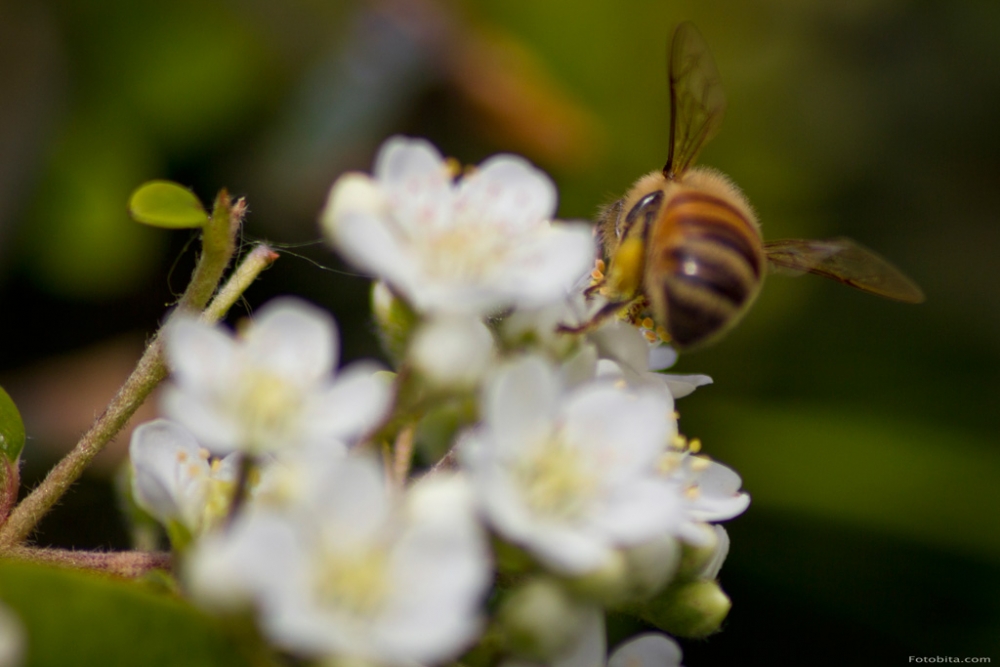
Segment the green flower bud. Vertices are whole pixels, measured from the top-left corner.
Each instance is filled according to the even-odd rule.
[[[684,543],[681,552],[680,562],[676,576],[676,581],[690,581],[704,578],[703,573],[706,567],[710,565],[719,547],[719,538],[713,527],[707,524],[702,524],[698,527],[705,536],[705,544],[700,546]]]
[[[663,536],[640,545],[615,552],[602,568],[568,581],[571,590],[579,595],[596,601],[604,606],[617,606],[630,601],[647,599],[651,597],[671,580],[677,569],[681,551],[679,543],[671,536]]]
[[[577,577],[568,579],[567,583],[571,590],[578,595],[594,600],[604,605],[613,605],[618,604],[630,597],[631,588],[630,584],[627,558],[622,551],[613,551],[611,557],[607,559],[603,566],[598,569]]]
[[[639,609],[639,616],[671,635],[688,638],[703,638],[719,630],[731,607],[731,602],[716,581],[702,580],[671,586]]]
[[[625,550],[630,587],[630,597],[642,599],[652,597],[676,575],[681,558],[681,544],[672,536],[664,536]]]
[[[540,578],[529,582],[513,592],[503,603],[498,614],[498,622],[508,650],[522,657],[546,661],[563,652],[576,638],[582,624],[584,609],[568,594],[566,590],[552,579]]]

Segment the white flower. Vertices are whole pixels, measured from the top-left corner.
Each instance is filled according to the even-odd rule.
[[[133,431],[129,451],[133,471],[132,486],[133,497],[138,505],[167,527],[176,522],[184,526],[191,535],[197,535],[213,526],[227,514],[234,493],[237,474],[237,463],[234,454],[223,460],[211,461],[209,451],[202,448],[192,434],[179,424],[162,418],[141,425]]]
[[[585,370],[587,366],[579,364],[583,359],[600,358],[598,369],[600,375],[621,377],[631,384],[658,384],[666,386],[675,399],[688,395],[698,387],[711,383],[712,379],[705,375],[675,375],[649,371],[661,371],[673,365],[677,359],[677,352],[668,345],[654,344],[636,327],[618,319],[610,319],[583,335],[573,335],[559,331],[560,326],[576,327],[587,324],[606,302],[602,297],[585,298],[581,288],[562,301],[538,308],[516,311],[503,320],[500,330],[502,336],[507,343],[514,346],[533,345],[541,348],[557,359],[567,359],[575,354],[576,379],[592,377],[593,373]]]
[[[311,514],[282,515],[260,511],[242,516],[227,534],[216,534],[201,542],[188,565],[190,586],[201,599],[224,605],[250,600],[259,606],[261,629],[275,644],[309,657],[331,656],[390,665],[434,664],[454,657],[471,643],[481,628],[480,608],[490,580],[490,560],[481,531],[475,521],[469,489],[461,479],[454,476],[424,479],[409,490],[404,503],[391,494],[376,463],[366,457],[349,457],[333,470],[317,496]]]
[[[677,354],[670,345],[653,344],[635,327],[619,320],[603,325],[591,335],[602,352],[602,357],[610,363],[603,364],[598,373],[605,375],[617,374],[631,383],[657,383],[665,385],[675,399],[690,395],[697,387],[712,384],[712,377],[700,374],[686,375],[668,374],[649,371],[659,371],[670,367],[676,362]]]
[[[19,618],[6,606],[0,604],[0,667],[16,667],[22,664],[25,646],[24,628]]]
[[[739,515],[749,506],[750,498],[746,492],[740,490],[741,478],[734,470],[705,456],[692,453],[689,449],[670,449],[661,457],[660,468],[666,478],[674,482],[682,491],[684,520],[677,529],[674,535],[691,544],[704,545],[711,542],[712,536],[705,537],[704,522],[724,521]],[[728,536],[726,536],[726,552],[728,552]]]
[[[338,339],[334,322],[326,313],[297,299],[283,298],[265,305],[243,336],[235,338],[223,329],[188,318],[171,323],[166,330],[166,354],[175,382],[164,395],[164,408],[169,417],[185,425],[213,453],[225,453],[238,450],[253,453],[271,452],[318,442],[337,450],[375,427],[384,415],[389,403],[389,387],[372,373],[377,369],[368,364],[356,364],[332,377],[338,354]]]
[[[611,383],[596,381],[566,390],[560,385],[556,371],[540,357],[527,357],[501,370],[490,384],[483,402],[484,424],[464,437],[460,451],[463,465],[469,469],[487,516],[501,534],[526,548],[555,570],[576,575],[600,568],[618,547],[640,544],[668,532],[681,520],[679,488],[657,472],[657,463],[665,445],[676,433],[672,401],[667,391],[623,390]]]
[[[556,205],[556,189],[549,178],[516,155],[500,155],[489,159],[476,170],[454,184],[448,166],[435,148],[425,140],[394,137],[385,142],[376,158],[373,178],[359,174],[346,174],[334,184],[322,216],[323,227],[335,247],[355,266],[387,282],[419,312],[441,311],[489,314],[506,307],[535,306],[563,297],[590,268],[596,251],[589,225],[552,223]]]

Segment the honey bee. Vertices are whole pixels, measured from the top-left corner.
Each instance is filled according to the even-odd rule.
[[[623,311],[635,322],[650,315],[677,348],[693,348],[718,339],[742,318],[759,293],[766,272],[813,273],[886,298],[911,303],[923,302],[923,293],[915,283],[888,262],[849,238],[763,241],[756,216],[746,197],[730,179],[714,169],[693,166],[699,151],[719,130],[726,104],[716,65],[701,35],[691,23],[684,22],[674,32],[669,58],[670,113],[671,117],[669,151],[665,167],[641,177],[625,195],[602,211],[596,227],[607,269],[606,275],[599,268],[588,294],[601,293],[608,301],[588,324],[567,331],[587,329],[595,322]]]

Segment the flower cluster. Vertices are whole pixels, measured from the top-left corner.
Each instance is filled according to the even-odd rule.
[[[345,259],[374,278],[373,311],[395,371],[365,362],[338,369],[337,327],[326,313],[300,301],[285,298],[267,305],[237,335],[190,318],[176,321],[166,329],[166,351],[173,378],[162,403],[166,417],[135,429],[131,446],[134,500],[168,529],[185,590],[201,604],[222,614],[253,612],[262,633],[275,647],[301,657],[385,666],[443,664],[464,655],[463,664],[660,666],[681,664],[675,641],[659,633],[634,638],[605,658],[604,611],[628,612],[674,635],[700,637],[717,630],[730,605],[715,581],[730,544],[719,523],[740,514],[750,503],[735,472],[704,455],[679,432],[674,401],[712,380],[704,376],[672,376],[657,372],[676,357],[668,347],[653,347],[637,328],[617,320],[585,327],[596,307],[583,293],[596,250],[586,225],[553,220],[557,196],[551,180],[520,158],[500,155],[461,175],[425,141],[391,138],[380,150],[372,176],[348,173],[334,184],[321,221],[330,241]]]

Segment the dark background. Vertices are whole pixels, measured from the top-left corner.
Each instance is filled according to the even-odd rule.
[[[124,214],[132,188],[150,178],[170,178],[191,186],[207,202],[221,186],[250,200],[246,236],[290,246],[233,317],[279,293],[298,293],[332,310],[342,326],[345,358],[380,355],[367,314],[367,281],[348,273],[318,241],[316,218],[330,183],[344,169],[368,169],[379,142],[395,132],[424,136],[467,164],[504,150],[524,154],[557,179],[564,218],[587,218],[642,174],[663,165],[668,140],[665,45],[676,22],[693,19],[714,51],[730,103],[723,129],[699,160],[731,175],[755,204],[767,238],[850,235],[890,258],[923,285],[928,301],[919,307],[894,304],[814,278],[771,278],[746,321],[717,346],[682,357],[677,371],[711,373],[716,382],[679,403],[684,433],[702,438],[707,452],[739,470],[754,501],[746,514],[728,524],[734,546],[721,578],[735,605],[721,635],[684,645],[688,666],[733,665],[753,659],[777,665],[908,665],[910,656],[1000,657],[1000,409],[1000,279],[1000,5],[990,0],[800,2],[796,0],[587,0],[510,1],[387,0],[383,2],[53,0],[0,3],[0,381],[22,408],[31,438],[23,456],[29,485],[73,442],[116,389],[191,269],[190,234],[140,227]],[[43,525],[37,541],[84,548],[127,546],[110,483],[128,439],[124,436]]]

